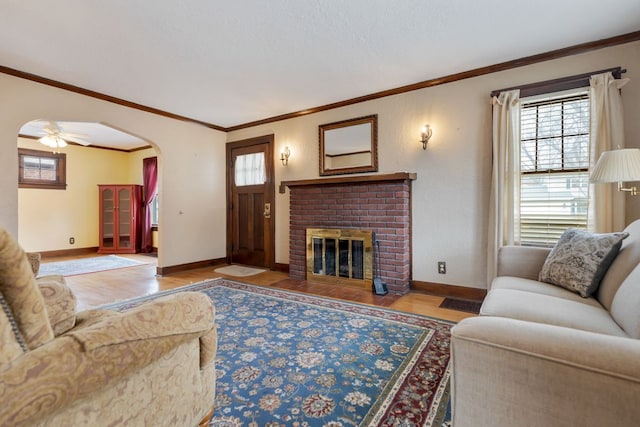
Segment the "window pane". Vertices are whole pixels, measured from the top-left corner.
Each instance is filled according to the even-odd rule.
[[[559,138],[553,138],[549,139],[543,139],[538,142],[538,170],[548,170],[555,169],[557,170],[562,169],[562,140]]]
[[[564,105],[564,130],[565,134],[570,134],[589,133],[589,104],[588,99],[581,99],[567,102]]]
[[[32,167],[39,167],[40,165],[40,159],[39,157],[27,156],[23,156],[25,167],[27,166]]]
[[[589,148],[589,98],[585,93],[568,97],[532,103],[523,103],[521,118],[521,144],[520,239],[522,244],[533,245],[552,246],[557,240],[566,228],[572,227],[586,229],[587,223]]]
[[[524,140],[535,139],[537,135],[536,121],[537,115],[537,109],[533,108],[524,108],[521,113],[521,138]]]
[[[523,175],[521,181],[520,225],[521,229],[521,241],[525,244],[549,246],[554,244],[566,228],[572,227],[586,229],[586,221],[588,198],[588,172],[579,172],[575,173],[556,173]]]
[[[66,189],[66,154],[62,153],[53,153],[45,151],[18,148],[18,182],[19,188],[61,189]]]
[[[536,150],[537,145],[535,140],[530,141],[522,141],[521,152],[521,170],[524,172],[532,172],[536,170],[537,161],[536,156],[537,155]]]
[[[57,178],[56,173],[56,159],[42,158],[30,156],[24,156],[23,178],[30,180],[43,180],[55,182]]]
[[[561,134],[562,128],[561,105],[553,104],[539,107],[538,114],[538,138],[544,138]]]
[[[588,168],[589,164],[589,135],[580,135],[565,138],[564,142],[565,158],[565,169]]]
[[[265,161],[264,152],[256,153],[236,156],[235,167],[235,182],[236,186],[259,185],[264,184],[266,181]]]

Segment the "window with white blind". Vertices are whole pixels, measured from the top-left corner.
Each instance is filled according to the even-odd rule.
[[[520,216],[520,240],[523,245],[553,246],[565,229],[570,227],[586,229],[587,219],[589,175],[589,99],[587,91],[569,96],[541,101],[528,102],[524,98],[521,109],[521,161]]]
[[[18,167],[19,171],[18,182],[18,188],[55,189],[66,189],[66,153],[53,153],[45,151],[18,148]]]

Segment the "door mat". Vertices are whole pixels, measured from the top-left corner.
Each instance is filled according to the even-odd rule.
[[[236,277],[245,277],[255,275],[267,271],[266,269],[262,269],[238,265],[231,265],[229,266],[221,267],[214,270],[217,273],[223,274]]]
[[[453,298],[446,297],[439,306],[441,308],[456,310],[470,313],[479,314],[482,303],[481,301]]]

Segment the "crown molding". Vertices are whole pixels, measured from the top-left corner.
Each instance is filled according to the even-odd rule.
[[[119,98],[77,86],[40,76],[0,65],[0,73],[5,74],[43,84],[98,99],[131,108],[154,114],[173,119],[188,122],[199,124],[220,131],[226,132],[226,128],[202,121],[179,115]]]
[[[560,58],[579,54],[608,47],[624,44],[640,40],[640,30],[618,36],[580,44],[547,52],[474,69],[395,88],[382,91],[321,106],[259,120],[225,128],[228,132],[274,122],[298,117],[319,112],[395,95],[475,77],[525,66]]]
[[[521,67],[560,58],[579,54],[640,40],[640,30],[634,32],[572,46],[470,70],[378,92],[311,108],[232,126],[225,127],[183,116],[129,101],[44,77],[0,65],[0,73],[6,74],[77,93],[116,104],[177,120],[199,124],[223,132],[228,132],[294,118],[377,99],[484,75]]]

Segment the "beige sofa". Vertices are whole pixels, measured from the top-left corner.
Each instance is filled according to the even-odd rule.
[[[498,276],[494,281],[482,306],[480,316],[462,321],[452,329],[452,418],[454,427],[511,426],[618,426],[640,426],[640,259],[640,219],[625,229],[629,234],[594,295],[586,298],[560,287],[536,280],[550,250],[530,247],[504,247],[499,254]]]
[[[61,276],[52,276],[36,279],[32,269],[37,270],[37,264],[32,257],[28,260],[23,251],[5,230],[0,230],[0,426],[187,426],[206,425],[213,407],[215,388],[215,358],[217,342],[213,306],[208,297],[198,292],[183,292],[155,299],[123,313],[105,310],[92,310],[76,313],[73,294]]]

